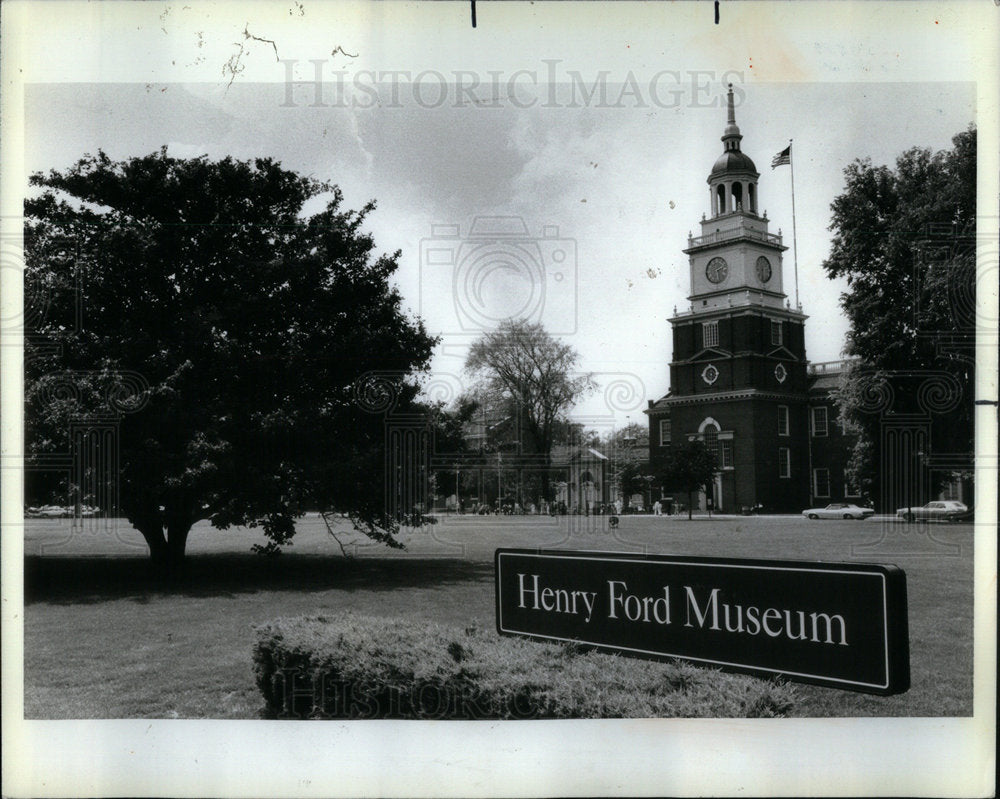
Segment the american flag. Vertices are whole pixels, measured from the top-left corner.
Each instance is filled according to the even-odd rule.
[[[771,163],[772,169],[782,165],[790,165],[791,161],[791,143],[785,149],[774,156]]]

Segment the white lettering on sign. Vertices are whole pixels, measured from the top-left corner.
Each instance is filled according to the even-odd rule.
[[[594,609],[597,592],[587,592],[578,590],[554,589],[547,587],[539,588],[539,575],[531,575],[530,588],[525,583],[526,574],[518,573],[519,593],[518,607],[544,611],[577,614],[579,608],[581,613],[585,608],[586,612],[585,621],[589,623]],[[530,597],[530,605],[525,600]]]
[[[624,581],[608,581],[609,597],[609,609],[608,618],[617,619],[619,611],[629,621],[655,622],[664,625],[670,625],[670,603],[669,586],[663,586],[663,597],[646,596],[642,597],[625,593],[628,587]]]
[[[840,614],[812,613],[807,614],[803,611],[793,611],[788,609],[766,608],[762,611],[758,606],[721,603],[725,632],[757,635],[762,631],[770,637],[778,638],[783,634],[790,639],[848,646],[845,618]],[[720,615],[719,588],[715,588],[700,602],[692,586],[685,586],[686,612],[685,627],[706,628],[710,630],[723,630],[719,623]]]
[[[785,637],[792,640],[847,646],[846,622],[842,615],[747,605],[720,601],[720,587],[698,593],[692,586],[684,586],[685,612],[684,627],[756,636],[762,633],[771,638]],[[518,608],[549,613],[579,615],[589,624],[597,606],[598,592],[543,585],[538,574],[518,573]],[[611,620],[670,626],[671,622],[671,594],[669,585],[664,585],[660,595],[640,595],[630,592],[625,580],[606,580],[607,600],[606,617]]]

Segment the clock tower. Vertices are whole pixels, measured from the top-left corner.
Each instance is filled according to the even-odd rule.
[[[727,123],[721,138],[723,150],[708,174],[709,212],[701,218],[700,236],[689,235],[684,253],[689,257],[689,307],[671,316],[673,359],[670,364],[670,392],[646,410],[650,418],[651,462],[667,460],[671,445],[692,438],[703,439],[718,456],[719,472],[700,502],[730,512],[760,505],[771,511],[798,511],[803,493],[808,496],[807,408],[809,387],[804,339],[805,314],[791,305],[783,290],[783,245],[781,233],[770,233],[766,212],[762,213],[758,182],[760,176],[752,159],[741,150],[742,136],[735,120],[734,96],[731,84],[727,96]]]
[[[689,255],[691,299],[699,310],[755,305],[779,309],[788,304],[783,292],[782,255],[785,250],[781,235],[769,233],[767,215],[759,213],[758,174],[753,161],[741,151],[742,136],[735,120],[734,97],[731,85],[727,94],[728,122],[722,137],[723,152],[714,163],[708,178],[710,216],[702,215],[700,237],[689,236],[688,247],[683,251]]]

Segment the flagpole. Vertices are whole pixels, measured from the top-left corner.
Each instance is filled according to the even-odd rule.
[[[791,187],[792,201],[793,223],[793,254],[796,309],[801,311],[801,305],[799,301],[798,276],[797,259],[797,238],[794,189],[794,159],[792,151],[792,139],[789,139],[789,163],[791,170]]]

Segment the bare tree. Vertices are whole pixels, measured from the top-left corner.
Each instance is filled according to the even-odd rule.
[[[557,431],[565,424],[567,411],[581,398],[594,389],[595,385],[589,374],[581,375],[574,370],[580,356],[573,348],[552,337],[541,325],[510,319],[501,323],[496,330],[484,334],[471,348],[465,364],[466,370],[477,383],[477,391],[490,399],[491,403],[507,405],[514,417],[521,454],[531,457],[540,468],[543,495],[549,499],[549,469],[551,465],[551,452]]]

